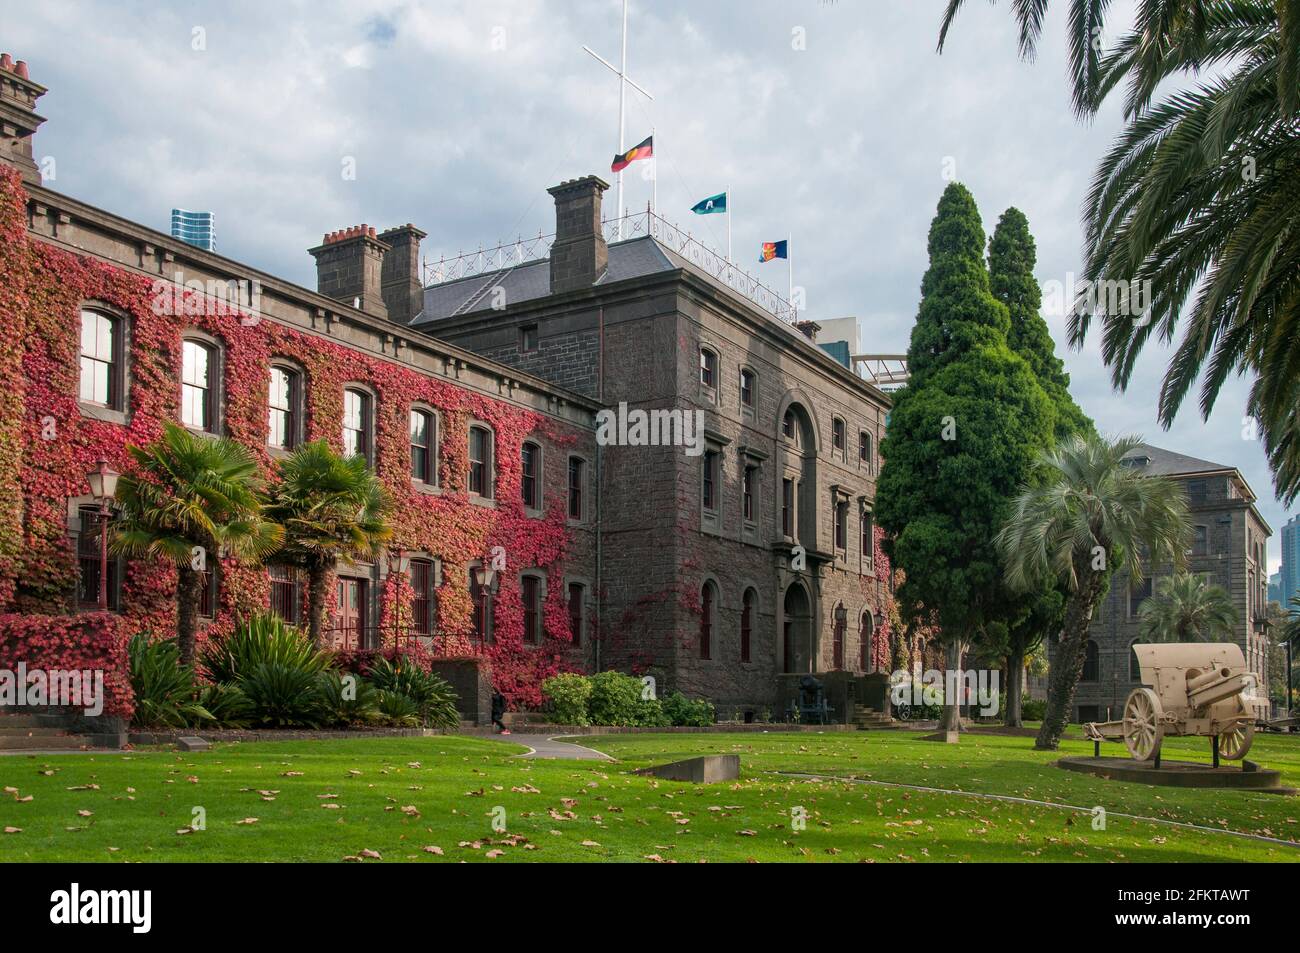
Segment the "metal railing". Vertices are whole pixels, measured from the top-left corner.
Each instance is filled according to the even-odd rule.
[[[421,645],[427,650],[433,649],[443,636],[439,633],[426,634],[415,631],[410,624],[402,625],[389,624],[380,626],[337,627],[322,630],[322,643],[325,648],[344,651],[372,649],[377,650],[392,647],[400,648]]]
[[[711,277],[724,284],[779,320],[792,324],[798,313],[789,300],[710,248],[690,233],[648,210],[602,221],[602,233],[608,243],[649,236]],[[516,241],[432,261],[426,259],[422,267],[423,282],[426,287],[477,276],[512,270],[520,265],[547,259],[556,235],[539,233],[537,237],[526,240],[520,237]],[[467,302],[479,299],[494,282],[489,281],[484,287],[478,288]]]

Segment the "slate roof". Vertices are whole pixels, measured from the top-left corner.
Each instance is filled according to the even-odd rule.
[[[1156,475],[1179,475],[1225,471],[1236,469],[1232,466],[1208,461],[1143,443],[1124,456],[1125,461],[1146,456],[1150,461],[1142,467],[1143,471]]]

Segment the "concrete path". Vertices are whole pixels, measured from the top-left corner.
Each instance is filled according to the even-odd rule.
[[[516,757],[570,760],[583,760],[614,761],[611,757],[599,751],[571,742],[559,740],[563,736],[549,737],[532,734],[513,734],[504,736],[495,733],[478,736],[509,743],[512,743],[528,747],[529,751]]]

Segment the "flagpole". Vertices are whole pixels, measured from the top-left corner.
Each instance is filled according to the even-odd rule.
[[[659,151],[659,143],[655,141],[655,128],[652,124],[652,160],[653,164],[652,193],[651,207],[652,211],[657,210],[657,166]]]
[[[791,235],[788,232],[787,239],[787,256],[789,283],[789,301],[791,308],[792,319],[797,317],[797,310],[795,306],[793,295],[793,268]]]
[[[727,258],[729,265],[732,260],[732,230],[731,226],[732,214],[732,197],[729,184],[724,193],[725,194],[727,221]]]
[[[627,51],[627,22],[628,0],[623,0],[622,17],[621,52],[619,82],[619,155],[625,154],[625,102]],[[621,169],[618,174],[618,217],[617,236],[621,240],[623,227],[622,219],[624,215],[624,173]]]

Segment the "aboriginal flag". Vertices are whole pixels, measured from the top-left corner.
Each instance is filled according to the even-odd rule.
[[[787,244],[786,240],[774,242],[766,242],[762,243],[760,258],[760,263],[768,261],[777,258],[788,258]]]
[[[614,157],[611,167],[611,172],[615,173],[619,172],[634,161],[653,157],[653,134],[625,153]]]

